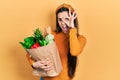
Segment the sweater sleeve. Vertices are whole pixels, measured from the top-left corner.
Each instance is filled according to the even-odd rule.
[[[35,62],[30,56],[27,52],[26,57],[31,65]]]
[[[70,41],[70,51],[71,55],[76,56],[78,56],[82,51],[84,47],[86,42],[86,38],[84,36],[80,35],[77,36],[76,32],[77,34],[77,32],[76,28],[72,28],[71,30],[70,28],[70,34],[69,32],[70,39],[69,37]]]

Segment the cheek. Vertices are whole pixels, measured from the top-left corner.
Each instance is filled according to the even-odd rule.
[[[62,22],[58,21],[58,24],[61,28],[61,23]]]

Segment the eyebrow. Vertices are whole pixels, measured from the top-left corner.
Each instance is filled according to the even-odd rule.
[[[64,19],[68,18],[69,20],[69,17],[65,17]],[[59,17],[59,19],[62,19],[62,17]]]

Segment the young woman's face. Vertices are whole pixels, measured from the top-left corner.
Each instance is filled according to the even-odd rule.
[[[64,33],[68,33],[69,32],[69,28],[66,24],[69,24],[69,16],[67,11],[63,11],[63,12],[58,13],[57,18],[58,16],[58,23],[60,27]],[[67,23],[65,23],[65,22],[66,22]]]

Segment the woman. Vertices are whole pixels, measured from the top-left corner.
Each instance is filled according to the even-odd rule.
[[[77,56],[80,54],[84,47],[86,42],[86,38],[83,36],[79,34],[78,33],[78,23],[76,13],[72,7],[70,5],[66,4],[63,4],[59,6],[56,11],[56,30],[53,34],[55,38],[55,42],[58,48],[63,68],[63,69],[59,75],[54,77],[44,77],[43,76],[44,80],[72,80],[72,77],[73,79],[75,73],[77,60]],[[27,53],[27,57],[29,61],[35,69],[36,68],[41,68],[47,71],[48,71],[53,67],[48,63],[50,63],[48,59],[48,62],[42,61],[38,61],[34,62],[29,56]]]

